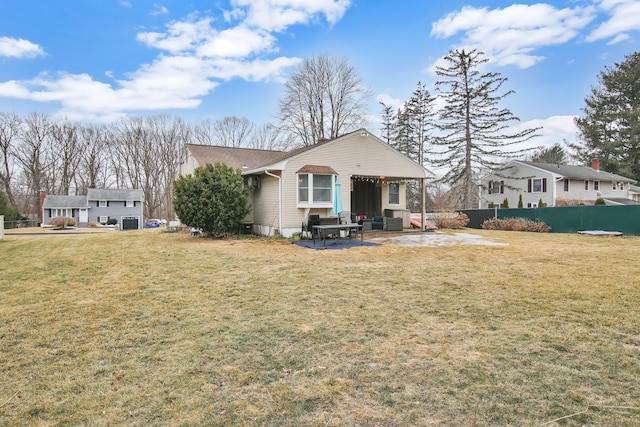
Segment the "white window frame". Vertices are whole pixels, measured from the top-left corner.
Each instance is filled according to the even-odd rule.
[[[51,217],[73,217],[73,209],[67,208],[52,208],[51,211]]]
[[[297,174],[296,189],[297,207],[329,208],[333,206],[333,201],[336,175],[326,174],[302,173]],[[330,187],[317,187],[316,184],[317,180],[316,177],[330,177]],[[328,191],[329,195],[328,200],[315,200],[316,192],[318,191]],[[307,186],[302,188],[300,185],[303,180],[303,176],[307,176]],[[307,200],[301,200],[301,190],[306,189],[306,196]]]
[[[531,182],[531,185],[532,193],[542,193],[543,187],[543,179],[541,178],[533,178]],[[536,185],[538,188],[538,190],[536,190]]]
[[[108,206],[108,202],[105,200],[99,200],[98,203],[98,207],[103,208],[109,207]]]
[[[100,217],[99,215],[99,220],[98,222],[102,224],[106,224],[108,222],[109,218],[109,216],[107,215],[101,215]]]
[[[593,183],[593,188],[595,191],[599,191],[599,189],[600,181],[598,180],[594,180]]]
[[[134,208],[135,206],[135,201],[131,200],[126,200],[125,203],[125,207],[130,208]]]
[[[388,185],[389,201],[389,205],[400,205],[400,183],[389,183]],[[395,191],[392,191],[392,188],[395,188]],[[392,198],[393,195],[393,200]]]
[[[619,182],[617,183],[618,187],[618,191],[624,191],[624,184],[623,182]]]

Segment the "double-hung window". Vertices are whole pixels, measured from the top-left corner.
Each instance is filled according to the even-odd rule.
[[[136,207],[135,206],[135,202],[132,200],[126,200],[125,203],[125,207],[130,208]]]
[[[104,208],[102,207],[108,207],[108,202],[105,200],[99,200],[98,203],[98,207]]]
[[[392,205],[399,205],[400,203],[400,191],[399,187],[400,187],[399,183],[390,183],[389,186],[389,204]]]
[[[532,182],[532,192],[537,193],[543,192],[542,191],[542,179],[538,178],[539,179],[533,179]]]
[[[334,176],[327,174],[300,173],[297,180],[298,186],[298,205],[309,206],[328,207],[332,206],[333,200],[333,196]]]

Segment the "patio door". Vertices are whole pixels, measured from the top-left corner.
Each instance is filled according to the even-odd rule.
[[[352,179],[351,204],[351,213],[359,215],[365,215],[370,218],[377,215],[382,215],[382,193],[381,182],[376,180],[370,180]]]

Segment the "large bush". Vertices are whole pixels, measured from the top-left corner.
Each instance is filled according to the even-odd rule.
[[[173,201],[176,214],[184,225],[199,229],[208,235],[220,236],[238,229],[239,224],[250,211],[248,200],[248,190],[245,186],[240,171],[220,163],[196,168],[193,175],[180,176],[174,183],[173,192]]]
[[[74,218],[62,216],[57,216],[59,217],[54,217],[49,220],[49,225],[50,225],[58,229],[63,229],[69,227],[74,227],[78,224]]]

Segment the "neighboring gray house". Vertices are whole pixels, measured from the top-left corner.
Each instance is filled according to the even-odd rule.
[[[65,216],[74,218],[80,227],[87,227],[90,223],[105,224],[111,219],[115,219],[119,227],[124,230],[137,229],[143,229],[143,209],[144,195],[142,190],[134,189],[89,189],[87,195],[81,196],[67,196],[45,195],[43,202],[43,225],[47,224],[50,219],[57,216]]]
[[[491,203],[500,208],[506,198],[512,208],[516,208],[521,194],[524,207],[537,207],[541,201],[547,207],[586,204],[592,204],[599,198],[605,199],[606,204],[620,204],[633,203],[634,196],[633,192],[635,180],[600,170],[598,160],[594,159],[591,167],[529,162],[525,161],[512,161],[498,171],[483,177],[480,193],[480,207],[485,208]]]

